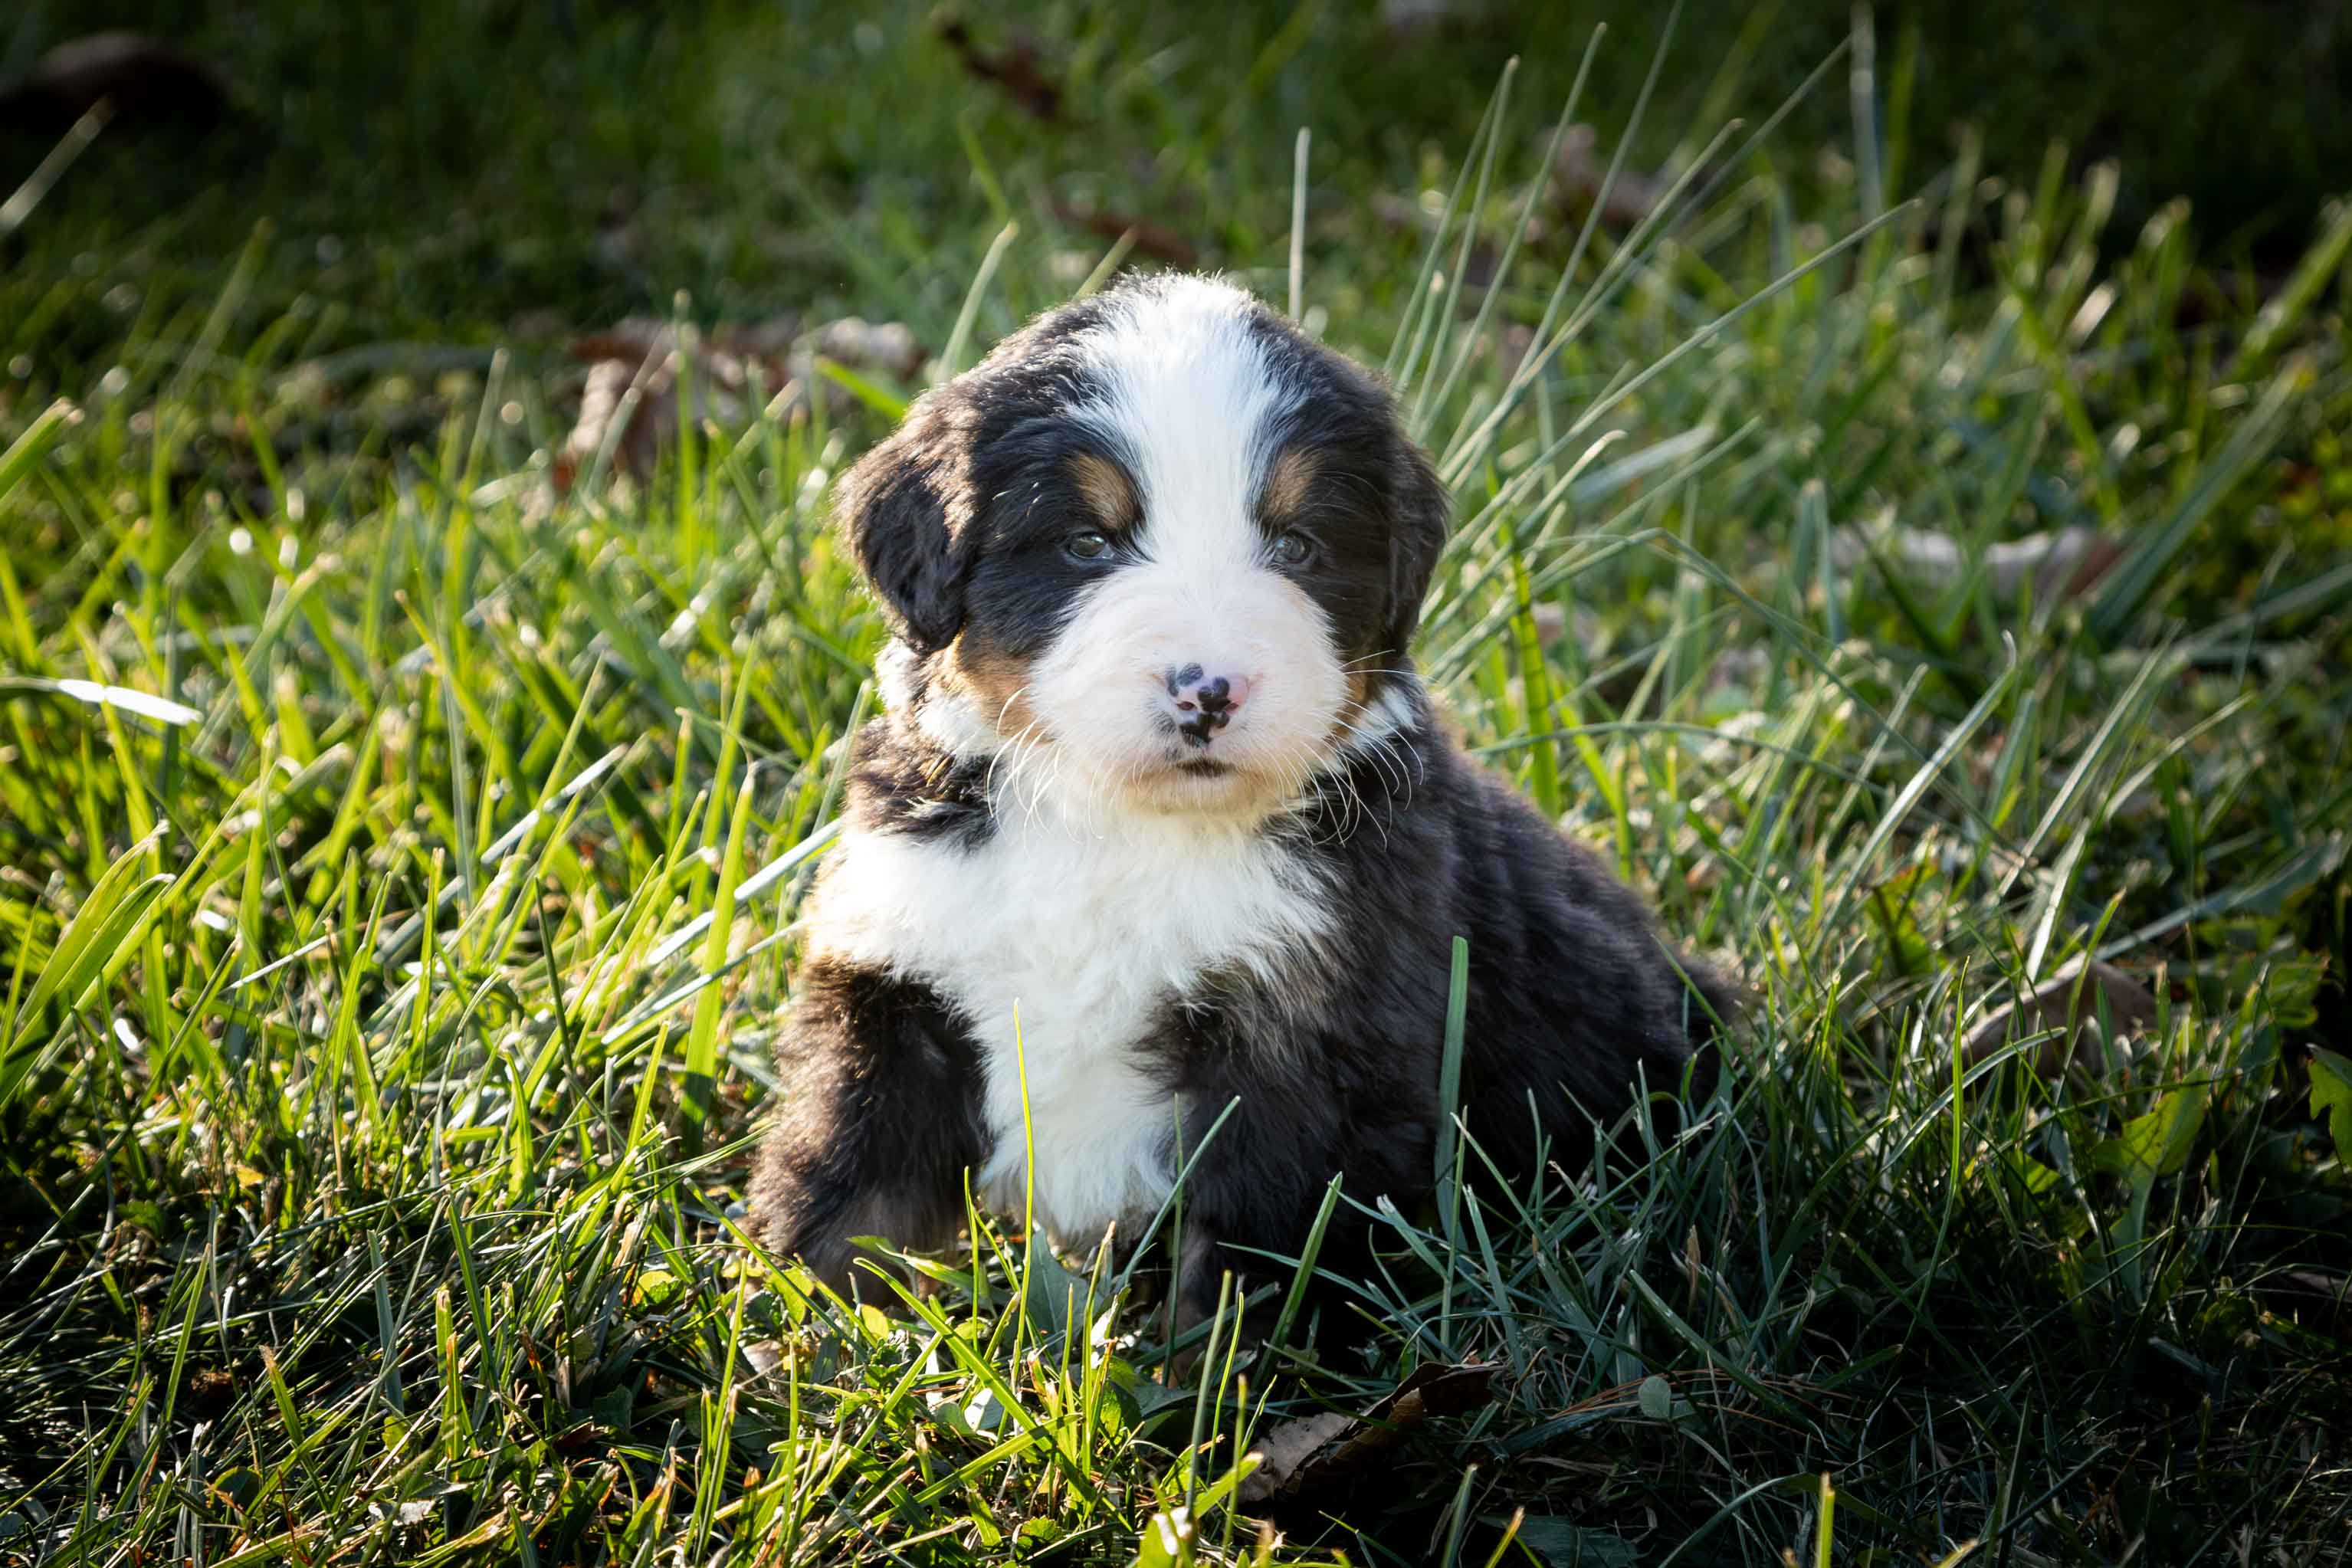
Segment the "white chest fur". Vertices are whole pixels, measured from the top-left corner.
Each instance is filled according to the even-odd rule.
[[[1156,1013],[1213,969],[1239,965],[1271,974],[1284,954],[1312,942],[1329,926],[1323,893],[1290,853],[1238,827],[1186,818],[1126,817],[1086,825],[1058,817],[1049,806],[1006,812],[988,843],[974,849],[895,834],[845,833],[826,872],[810,925],[813,948],[927,981],[963,1013],[982,1048],[986,1079],[983,1107],[995,1143],[975,1181],[991,1204],[1019,1214],[1027,1180],[1023,1110],[1023,1066],[1035,1164],[1034,1212],[1053,1234],[1076,1244],[1093,1241],[1108,1223],[1148,1217],[1168,1194],[1173,1103],[1139,1061],[1137,1047]]]

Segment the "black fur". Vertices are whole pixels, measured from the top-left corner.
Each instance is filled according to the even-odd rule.
[[[1387,389],[1348,359],[1307,339],[1268,310],[1253,323],[1278,376],[1311,390],[1276,444],[1297,443],[1318,458],[1318,513],[1307,526],[1346,562],[1352,557],[1358,594],[1336,598],[1332,573],[1320,570],[1310,576],[1310,588],[1332,613],[1351,657],[1384,651],[1402,656],[1411,644],[1428,584],[1445,541],[1448,499],[1425,455],[1400,432]]]
[[[1667,1095],[1710,1083],[1702,1047],[1734,1010],[1733,991],[1711,968],[1667,946],[1644,904],[1587,849],[1563,837],[1510,787],[1473,765],[1423,711],[1393,754],[1362,761],[1324,787],[1288,830],[1339,889],[1344,924],[1323,963],[1271,989],[1232,976],[1207,996],[1172,1000],[1155,1047],[1190,1131],[1205,1131],[1229,1102],[1239,1101],[1196,1171],[1186,1194],[1186,1222],[1221,1243],[1219,1252],[1189,1250],[1181,1291],[1194,1308],[1214,1300],[1221,1268],[1262,1279],[1279,1272],[1253,1252],[1294,1257],[1332,1173],[1360,1203],[1387,1194],[1408,1212],[1432,1194],[1453,936],[1465,937],[1470,953],[1460,1113],[1479,1148],[1521,1192],[1539,1160],[1577,1170],[1594,1149],[1593,1128],[1620,1115],[1637,1083]],[[1321,1260],[1343,1272],[1353,1268],[1365,1226],[1359,1210],[1339,1205]],[[1484,1183],[1475,1155],[1467,1174]]]
[[[884,1235],[910,1248],[934,1247],[952,1238],[963,1216],[963,1172],[982,1161],[988,1143],[978,1104],[981,1066],[970,1033],[929,986],[863,969],[819,963],[800,974],[789,1048],[779,1052],[778,1110],[768,1132],[752,1195],[759,1224],[775,1251],[802,1258],[822,1279],[845,1289],[856,1236]]]
[[[975,369],[918,400],[896,433],[874,448],[845,476],[835,504],[854,555],[901,640],[926,656],[947,647],[967,625],[968,600],[976,591],[989,612],[979,617],[993,635],[1032,647],[1050,634],[1059,596],[1021,567],[1040,564],[1036,522],[1059,515],[1051,486],[1067,481],[1061,459],[1100,441],[1058,416],[1092,391],[1084,361],[1072,351],[1070,339],[1100,320],[1100,305],[1081,300],[1008,337]],[[975,564],[989,562],[977,584],[972,581]]]
[[[996,821],[986,793],[990,763],[986,760],[954,756],[909,728],[877,720],[852,738],[852,750],[843,809],[849,821],[862,828],[951,841],[966,848],[977,847],[993,833]]]

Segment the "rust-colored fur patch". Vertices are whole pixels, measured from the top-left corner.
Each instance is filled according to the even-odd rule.
[[[957,638],[941,661],[943,683],[971,697],[982,716],[1002,734],[1015,737],[1036,722],[1025,693],[1028,676],[1025,665],[984,646],[974,647],[969,636]]]
[[[1351,663],[1343,670],[1345,699],[1333,723],[1328,743],[1333,745],[1343,744],[1354,731],[1355,726],[1363,721],[1370,711],[1370,673],[1360,664]]]
[[[1259,511],[1267,521],[1280,521],[1293,517],[1305,507],[1319,467],[1314,453],[1293,446],[1283,450],[1270,464],[1259,497]]]
[[[1132,479],[1119,464],[1097,453],[1082,453],[1071,459],[1071,469],[1078,489],[1099,521],[1111,529],[1127,529],[1140,520],[1140,500]]]

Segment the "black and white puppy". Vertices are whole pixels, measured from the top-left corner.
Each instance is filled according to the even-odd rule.
[[[962,1218],[966,1175],[985,1203],[1022,1213],[1033,1146],[1035,1218],[1068,1242],[1133,1231],[1161,1205],[1189,1146],[1238,1102],[1187,1184],[1178,1288],[1190,1310],[1214,1303],[1222,1269],[1274,1279],[1265,1253],[1296,1256],[1333,1173],[1364,1204],[1386,1194],[1408,1211],[1432,1189],[1452,938],[1467,938],[1471,963],[1461,1103],[1470,1133],[1506,1173],[1591,1150],[1594,1121],[1622,1111],[1638,1083],[1671,1091],[1731,1000],[1713,973],[1667,948],[1638,898],[1443,735],[1406,652],[1447,527],[1447,497],[1377,381],[1223,281],[1161,275],[1051,310],[923,399],[841,484],[838,520],[896,635],[879,661],[887,712],[856,737],[842,837],[812,895],[796,1005],[780,1048],[781,1092],[751,1202],[764,1237],[838,1287],[863,1234],[922,1249],[950,1240]],[[1339,1260],[1363,1234],[1341,1205],[1324,1257]]]

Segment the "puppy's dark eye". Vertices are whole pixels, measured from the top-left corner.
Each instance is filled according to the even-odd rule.
[[[1312,557],[1313,543],[1302,534],[1294,531],[1281,533],[1272,542],[1271,552],[1276,563],[1286,567],[1296,567],[1303,565]]]
[[[1083,530],[1069,535],[1065,542],[1066,552],[1077,559],[1090,561],[1101,558],[1110,550],[1110,542],[1107,534],[1096,530]]]

